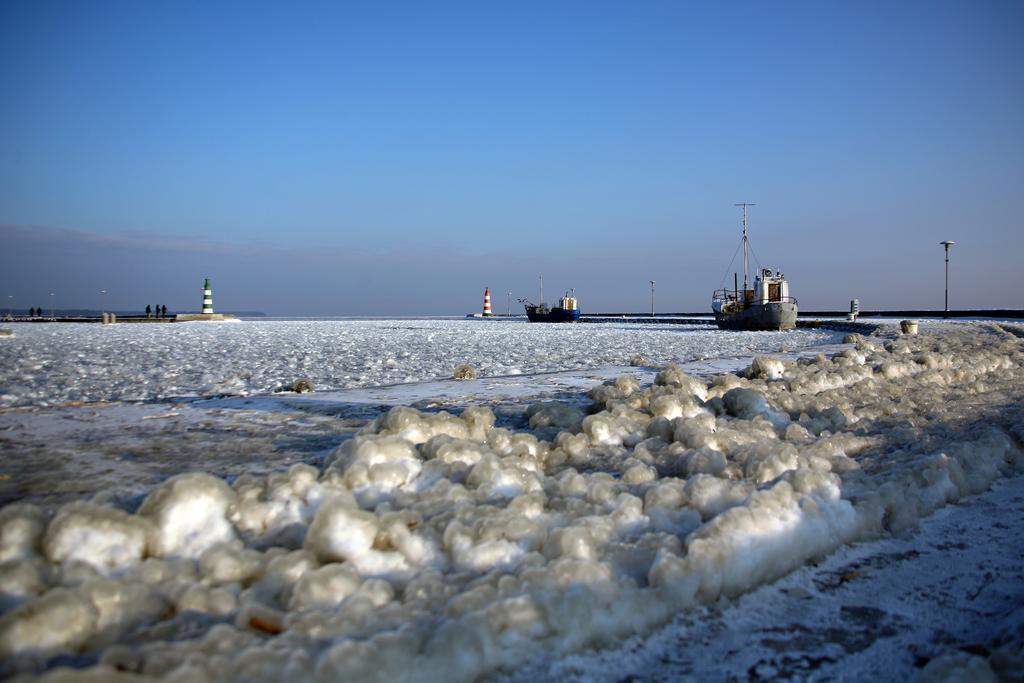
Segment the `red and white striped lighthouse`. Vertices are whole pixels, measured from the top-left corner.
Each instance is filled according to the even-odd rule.
[[[489,287],[485,287],[484,301],[483,308],[483,316],[488,317],[493,316]]]

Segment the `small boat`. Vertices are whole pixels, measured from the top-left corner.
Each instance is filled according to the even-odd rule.
[[[578,305],[578,301],[574,295],[574,289],[560,298],[558,306],[550,307],[544,302],[543,289],[543,276],[540,276],[540,303],[536,305],[524,299],[519,301],[524,305],[529,322],[551,322],[555,323],[578,322],[581,314]]]
[[[734,274],[734,289],[720,289],[713,293],[712,306],[717,326],[722,329],[743,330],[786,330],[795,328],[798,312],[797,300],[789,295],[789,284],[782,272],[768,268],[761,268],[756,276],[752,288],[748,283],[748,248],[747,207],[753,204],[736,204],[743,207],[743,233],[744,279],[742,291],[738,285],[738,276]]]

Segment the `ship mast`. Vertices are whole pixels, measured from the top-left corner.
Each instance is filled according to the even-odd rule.
[[[744,291],[748,290],[748,236],[747,207],[756,205],[756,204],[744,202],[736,204],[735,205],[743,208],[743,250],[744,272]]]

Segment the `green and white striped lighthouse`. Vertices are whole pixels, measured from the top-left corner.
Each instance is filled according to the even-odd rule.
[[[212,298],[212,291],[209,278],[206,277],[203,290],[203,297],[202,314],[214,314]]]

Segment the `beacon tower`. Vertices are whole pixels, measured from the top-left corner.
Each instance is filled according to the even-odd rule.
[[[212,298],[212,291],[209,278],[206,277],[203,290],[203,295],[202,314],[214,314]]]

